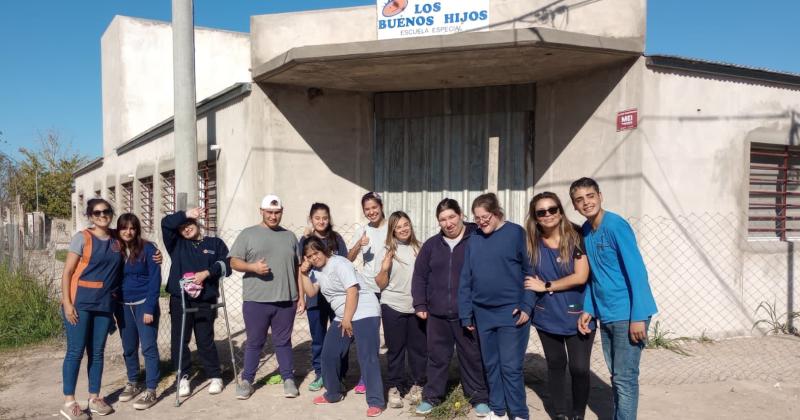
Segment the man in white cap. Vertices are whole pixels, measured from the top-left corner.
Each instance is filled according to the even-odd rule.
[[[267,195],[262,200],[260,210],[263,222],[242,230],[230,249],[231,267],[243,273],[243,315],[247,337],[240,385],[237,389],[237,399],[246,399],[250,397],[261,352],[266,341],[268,329],[272,328],[272,340],[279,366],[279,371],[284,382],[284,395],[289,398],[297,397],[299,393],[294,380],[291,337],[296,310],[298,297],[297,274],[298,261],[296,254],[297,239],[293,233],[280,226],[283,210],[282,200],[277,195]]]

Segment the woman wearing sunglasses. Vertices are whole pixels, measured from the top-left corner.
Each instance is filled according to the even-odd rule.
[[[588,260],[584,255],[580,234],[564,213],[562,205],[557,195],[551,192],[544,192],[534,196],[530,203],[526,224],[528,251],[537,276],[526,278],[525,289],[536,292],[533,322],[542,343],[548,368],[548,382],[554,418],[563,420],[584,418],[590,387],[590,355],[595,332],[593,322],[591,334],[578,334],[577,321],[583,310],[585,287],[590,272]],[[568,365],[571,378],[571,395],[572,407],[567,407],[568,393],[566,389],[565,369]]]
[[[489,406],[495,416],[527,420],[529,415],[523,378],[523,361],[530,333],[529,318],[533,307],[534,293],[524,289],[524,278],[533,274],[530,259],[527,254],[525,230],[521,226],[506,221],[495,193],[479,195],[473,202],[472,211],[479,230],[468,239],[459,285],[459,316],[463,327],[478,331],[482,357],[489,390]]]
[[[114,410],[99,395],[104,364],[104,351],[107,337],[113,321],[112,316],[114,305],[112,294],[117,294],[120,286],[123,260],[121,256],[121,246],[110,226],[114,212],[107,200],[95,198],[87,202],[86,214],[92,226],[74,235],[71,241],[62,276],[62,308],[67,344],[67,348],[62,367],[64,404],[60,411],[61,415],[70,420],[91,418],[75,399],[75,390],[83,354],[87,354],[88,389],[89,395],[87,411],[100,415],[110,414]]]

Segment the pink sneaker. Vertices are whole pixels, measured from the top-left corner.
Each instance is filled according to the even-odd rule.
[[[369,407],[366,413],[367,417],[376,417],[382,414],[383,410],[382,408],[378,407]]]
[[[366,392],[366,387],[364,383],[363,382],[359,382],[354,388],[354,392],[357,394],[365,394]]]

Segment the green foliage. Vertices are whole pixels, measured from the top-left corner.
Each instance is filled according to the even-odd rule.
[[[660,321],[656,321],[647,342],[647,348],[654,349],[665,349],[684,356],[691,356],[684,348],[684,342],[690,339],[683,337],[679,337],[673,338],[668,336],[673,334],[671,330],[661,328]]]
[[[785,312],[778,315],[777,308],[775,301],[771,304],[763,300],[754,311],[754,315],[758,315],[762,311],[765,317],[758,320],[753,324],[752,329],[763,326],[766,327],[766,334],[787,334],[800,336],[800,330],[796,327],[790,324],[789,319],[793,320],[800,319],[800,312]]]
[[[69,146],[64,144],[57,132],[51,130],[39,136],[39,148],[35,150],[24,148],[18,149],[23,157],[14,162],[6,155],[0,156],[0,200],[8,200],[19,193],[25,211],[32,211],[36,209],[37,194],[38,190],[39,209],[49,217],[58,218],[69,218],[71,214],[72,173],[86,162],[85,158],[71,151]]]
[[[16,347],[41,341],[59,335],[62,329],[62,323],[59,308],[59,304],[51,295],[47,286],[39,282],[35,276],[21,271],[11,271],[7,265],[0,265],[0,290],[3,290],[3,301],[0,305],[0,348]]]
[[[470,403],[463,392],[462,386],[459,384],[451,390],[444,401],[433,409],[426,417],[428,419],[438,419],[445,420],[461,418],[466,418],[472,408]]]
[[[65,262],[66,260],[67,255],[69,251],[65,249],[60,249],[62,250],[56,250],[55,253],[55,259],[61,262]]]

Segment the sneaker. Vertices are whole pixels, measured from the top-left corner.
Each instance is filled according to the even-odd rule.
[[[249,398],[252,394],[254,390],[252,384],[247,380],[242,379],[238,385],[237,383],[236,392],[236,398],[240,400],[245,400]]]
[[[157,401],[156,393],[155,390],[146,390],[141,396],[138,400],[133,403],[133,408],[137,410],[144,410],[149,408],[153,406]]]
[[[403,403],[402,398],[399,391],[396,387],[391,387],[388,392],[388,406],[392,408],[403,408]]]
[[[500,415],[498,415],[493,412],[489,415],[488,419],[491,420],[509,420],[508,416],[506,414]]]
[[[72,401],[68,403],[65,403],[60,410],[61,415],[68,420],[89,420],[90,416],[82,409],[77,401]]]
[[[309,384],[308,389],[310,391],[315,392],[320,390],[323,386],[323,381],[322,377],[317,377],[314,381]]]
[[[366,392],[366,386],[363,381],[364,380],[360,380],[358,384],[353,389],[356,394],[365,394]]]
[[[479,403],[474,406],[474,410],[477,417],[484,417],[488,416],[491,412],[491,410],[487,404],[485,403]]]
[[[125,386],[121,394],[119,395],[118,400],[121,402],[126,402],[131,400],[137,395],[143,391],[143,387],[137,383],[132,383],[128,382]]]
[[[102,397],[95,398],[90,398],[88,401],[88,408],[91,414],[96,414],[102,416],[110,414],[114,411],[112,407],[106,403]]]
[[[426,415],[430,413],[434,407],[432,406],[434,405],[427,401],[422,401],[416,408],[415,413],[418,414],[422,415]]]
[[[221,393],[224,387],[223,382],[221,378],[213,378],[210,380],[210,384],[208,390],[209,394],[213,394],[212,395]]]
[[[344,399],[344,395],[342,395],[338,401],[328,401],[325,397],[324,395],[318,395],[312,399],[312,402],[316,405],[322,405],[335,403],[343,400]]]
[[[289,378],[284,380],[283,389],[284,387],[284,396],[288,398],[295,398],[299,396],[299,392],[295,384],[294,379]]]
[[[367,417],[376,417],[382,414],[383,410],[382,408],[378,407],[369,407],[366,413]]]
[[[191,393],[191,387],[188,375],[184,375],[180,380],[179,382],[178,391],[178,395],[181,397],[185,397],[190,395]]]
[[[406,396],[406,397],[412,405],[418,405],[422,400],[422,394],[423,388],[418,385],[413,385]]]

